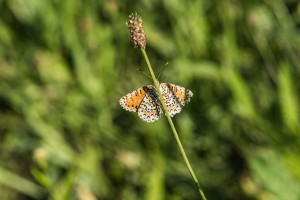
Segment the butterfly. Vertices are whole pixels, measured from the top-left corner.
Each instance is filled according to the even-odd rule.
[[[136,90],[122,97],[119,101],[120,105],[126,110],[132,112],[138,112],[138,116],[144,121],[150,123],[158,120],[163,112],[161,101],[159,99],[158,94],[156,88],[152,85],[147,85]],[[174,84],[162,83],[158,85],[161,92],[168,111],[171,117],[180,112],[181,112],[183,106],[190,102],[190,98],[194,95],[191,91],[183,87]]]

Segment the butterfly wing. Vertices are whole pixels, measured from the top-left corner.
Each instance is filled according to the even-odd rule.
[[[122,97],[119,101],[120,105],[126,110],[132,112],[137,112],[138,109],[146,94],[146,90],[145,92],[144,87],[142,87]]]
[[[159,119],[161,114],[162,114],[162,110],[160,101],[159,101],[157,93],[155,89],[152,85],[148,85],[140,88],[128,94],[121,98],[119,102],[120,104],[125,110],[133,112],[138,112],[138,116],[144,121],[149,122],[153,122]]]
[[[189,101],[190,103],[190,99],[193,95],[193,93],[189,90],[183,87],[172,84],[162,83],[160,85],[160,89],[163,95],[164,100],[169,113],[172,118],[175,114],[182,112],[181,111],[183,106],[185,106]]]
[[[162,113],[163,113],[160,101],[159,100],[157,93],[154,87],[155,86],[149,85],[144,87],[143,87],[146,93],[146,94],[138,109],[138,116],[143,120],[149,123],[153,122],[159,119]]]

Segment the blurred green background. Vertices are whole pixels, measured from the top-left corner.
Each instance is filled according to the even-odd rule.
[[[121,97],[144,85],[151,84],[151,80],[135,69],[148,70],[139,49],[134,49],[130,42],[126,23],[129,14],[136,11],[142,16],[148,41],[146,50],[156,73],[168,62],[162,76],[166,76],[163,81],[183,86],[193,91],[194,95],[190,103],[181,112],[173,118],[191,163],[208,199],[283,200],[300,200],[300,122],[299,118],[300,72],[300,2],[295,0],[256,1],[202,0],[181,1],[177,0],[127,1],[109,0],[105,1],[45,0],[0,0],[0,199],[20,200],[43,199],[62,200],[66,199],[87,200],[133,200],[137,199],[156,200],[198,199],[198,193],[181,156],[165,116],[155,123],[148,124],[139,119],[136,113],[125,112],[118,103]]]

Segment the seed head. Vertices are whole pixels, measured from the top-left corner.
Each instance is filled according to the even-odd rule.
[[[126,23],[127,26],[129,30],[130,38],[134,45],[134,47],[137,47],[145,49],[146,45],[146,37],[144,32],[142,18],[136,13],[131,13],[133,14],[129,15],[129,19]]]

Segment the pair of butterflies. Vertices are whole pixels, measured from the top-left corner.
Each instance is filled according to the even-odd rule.
[[[138,116],[144,121],[150,123],[158,120],[163,112],[162,105],[159,99],[158,94],[156,88],[152,85],[147,85],[136,90],[122,97],[119,101],[120,104],[125,110],[133,112],[138,112]],[[190,98],[194,95],[191,91],[183,87],[174,84],[162,83],[158,85],[161,92],[168,111],[171,117],[180,112],[181,112],[183,106],[190,102]]]

